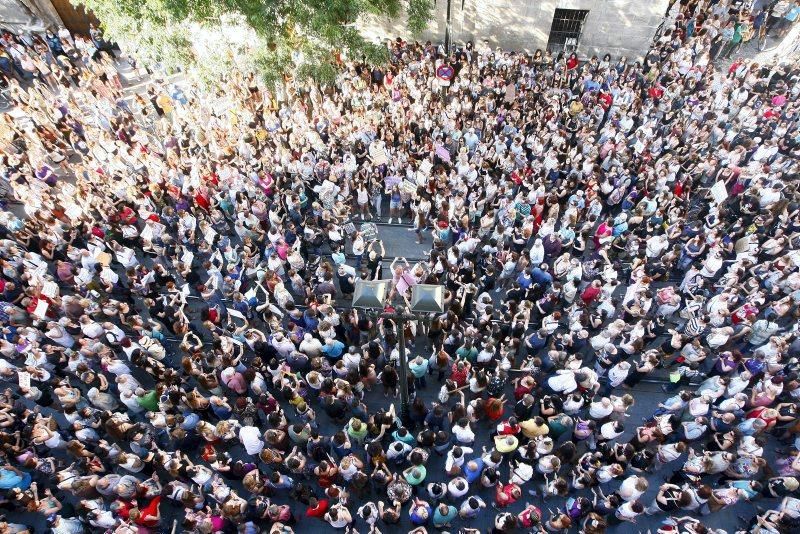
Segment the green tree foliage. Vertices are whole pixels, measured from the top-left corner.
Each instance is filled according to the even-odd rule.
[[[406,10],[409,30],[414,33],[422,32],[431,15],[434,0],[71,0],[76,4],[82,4],[98,17],[107,38],[118,43],[129,53],[146,62],[159,62],[168,68],[195,67],[212,77],[233,64],[255,70],[269,82],[277,81],[287,72],[302,78],[330,81],[335,75],[335,55],[344,51],[351,59],[364,57],[371,62],[379,63],[386,60],[386,47],[365,41],[354,26],[357,19],[366,13],[398,18]],[[198,48],[198,41],[204,41],[204,46],[211,54],[203,54]]]

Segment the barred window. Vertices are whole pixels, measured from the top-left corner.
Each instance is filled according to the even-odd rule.
[[[574,52],[577,48],[582,31],[583,25],[589,12],[588,10],[561,9],[557,8],[555,11],[549,36],[547,48],[553,53],[563,52],[568,53]]]

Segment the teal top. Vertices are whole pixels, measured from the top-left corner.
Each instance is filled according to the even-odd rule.
[[[433,519],[434,526],[438,527],[442,527],[451,522],[457,515],[457,510],[453,505],[448,505],[447,510],[447,514],[441,514],[440,506],[436,506],[434,510]]]
[[[424,466],[420,465],[415,467],[409,468],[405,473],[404,471],[404,476],[409,484],[416,486],[420,484],[425,480],[427,472]],[[414,477],[414,471],[418,471],[419,477]]]

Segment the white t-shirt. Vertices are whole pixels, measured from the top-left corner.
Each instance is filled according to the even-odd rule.
[[[609,422],[602,425],[600,429],[600,433],[603,438],[607,440],[615,439],[623,433],[615,430],[615,422]]]
[[[562,393],[569,393],[577,389],[577,385],[574,374],[570,371],[563,370],[565,371],[559,371],[559,374],[553,376],[548,379],[548,384],[554,391]]]
[[[257,427],[251,426],[242,426],[239,432],[239,438],[249,455],[257,455],[263,450],[264,444],[261,438],[261,432]]]
[[[455,499],[464,496],[469,490],[469,485],[466,480],[462,477],[458,477],[451,480],[448,484],[448,491],[451,497]],[[460,480],[463,484],[462,489],[459,489],[457,485]]]
[[[600,402],[594,402],[590,405],[589,412],[591,417],[598,420],[603,419],[608,416],[612,413],[614,408],[613,404],[609,403],[609,405],[605,406]]]
[[[463,427],[459,425],[455,425],[452,429],[452,433],[460,443],[472,443],[475,438],[475,434],[469,426]]]

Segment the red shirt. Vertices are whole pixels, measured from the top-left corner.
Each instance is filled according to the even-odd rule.
[[[522,385],[520,385],[515,388],[514,393],[515,400],[519,401],[520,400],[527,394],[531,393],[531,388],[526,387]]]
[[[513,496],[512,492],[515,487],[518,487],[514,484],[510,483],[503,486],[498,486],[496,489],[496,495],[495,499],[498,506],[507,506],[514,503],[517,499]]]
[[[133,509],[133,504],[131,502],[119,499],[114,502],[118,505],[115,512],[118,516],[124,520],[128,520],[129,516],[129,512],[132,507]]]
[[[655,87],[651,87],[648,91],[648,95],[652,98],[655,99],[659,99],[663,97],[664,93],[664,92],[663,88],[657,86],[653,86]]]
[[[523,527],[528,528],[534,525],[533,515],[537,518],[536,525],[541,518],[541,510],[537,507],[530,507],[522,511],[518,516],[519,521]]]
[[[119,217],[122,222],[126,224],[136,224],[137,220],[136,214],[131,208],[127,206],[121,210],[119,214]]]
[[[202,209],[208,211],[210,207],[210,203],[207,197],[201,193],[197,193],[194,198],[195,204]]]
[[[209,462],[211,458],[216,456],[216,452],[214,446],[209,443],[204,445],[201,453],[201,457],[204,461]]]
[[[317,506],[313,508],[309,507],[306,511],[306,517],[315,517],[322,518],[328,510],[329,506],[329,501],[326,499],[322,499],[318,501]]]
[[[134,521],[138,525],[148,527],[156,527],[160,522],[159,512],[158,508],[161,500],[161,496],[157,496],[145,507],[140,510],[140,516]]]
[[[497,426],[497,431],[498,435],[503,435],[505,436],[510,435],[514,435],[520,432],[520,425],[510,425],[507,420]]]
[[[584,291],[581,296],[581,298],[587,305],[598,298],[601,292],[601,288],[594,287],[589,285]]]
[[[458,368],[457,363],[454,363],[451,370],[451,374],[450,378],[460,387],[466,385],[467,379],[467,370],[466,366],[460,370]]]
[[[485,408],[486,414],[488,419],[493,420],[497,420],[501,418],[503,414],[504,410],[504,403],[498,399],[491,398],[486,402]]]

